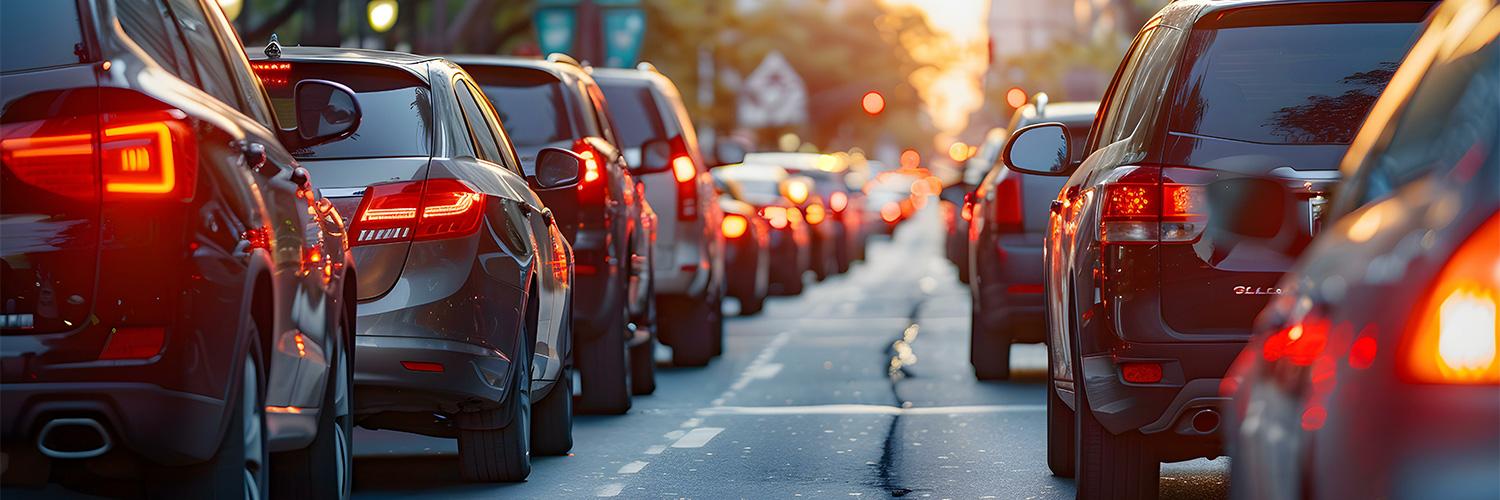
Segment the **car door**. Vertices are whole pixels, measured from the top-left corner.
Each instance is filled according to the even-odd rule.
[[[629,166],[614,132],[614,126],[604,94],[597,85],[586,81],[584,89],[591,102],[591,109],[599,126],[600,136],[605,144],[599,149],[612,165],[611,170],[618,172],[618,185],[621,201],[620,214],[632,222],[629,234],[631,246],[630,305],[633,318],[647,312],[649,293],[653,288],[651,283],[653,272],[652,244],[656,233],[656,216],[646,199],[644,182],[630,173]]]

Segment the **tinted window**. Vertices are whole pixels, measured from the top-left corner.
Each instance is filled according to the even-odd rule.
[[[71,1],[23,1],[7,0],[0,4],[0,72],[19,71],[80,63],[80,57],[75,52],[75,47],[82,47],[83,42],[79,14],[75,3]]]
[[[422,80],[400,69],[353,64],[291,63],[289,69],[262,70],[261,79],[271,96],[277,120],[285,128],[295,128],[296,120],[293,105],[293,83],[305,79],[324,79],[338,82],[354,90],[362,112],[361,124],[353,135],[343,139],[293,151],[296,156],[304,158],[355,158],[429,155],[433,125],[432,109],[429,88]]]
[[[1194,30],[1189,39],[1187,57],[1190,63],[1171,130],[1219,138],[1273,144],[1348,144],[1414,39],[1418,23],[1307,24],[1286,26],[1250,26]]]
[[[130,1],[117,3],[116,8],[119,23],[126,34],[149,56],[167,70],[182,73],[179,63],[179,49],[173,41],[176,30],[168,30],[167,20],[169,17],[160,1]],[[184,80],[197,81],[195,77],[189,76]]]
[[[494,126],[486,120],[485,114],[471,86],[463,80],[458,80],[455,86],[455,90],[463,114],[475,141],[478,155],[481,159],[495,163],[500,163],[500,152],[498,144],[498,138],[494,130]]]
[[[233,78],[225,62],[224,52],[205,16],[202,7],[194,0],[172,0],[173,11],[181,28],[182,37],[187,43],[202,90],[233,106],[240,107],[240,102],[234,89]]]
[[[550,146],[568,146],[573,138],[562,93],[565,88],[561,82],[542,73],[527,70],[510,73],[488,72],[480,74],[482,90],[496,108],[500,121],[510,127],[507,131],[513,144],[521,148],[536,148]]]
[[[666,133],[651,90],[647,86],[624,84],[611,85],[600,83],[606,98],[610,104],[610,112],[619,126],[616,131],[622,148],[638,148],[646,141],[657,138],[666,138]]]
[[[250,69],[243,45],[233,27],[224,16],[220,9],[212,8],[205,10],[209,21],[215,27],[214,31],[219,44],[226,49],[227,66],[234,76],[234,81],[245,101],[245,112],[268,128],[275,130],[275,125],[269,102],[262,88]]]

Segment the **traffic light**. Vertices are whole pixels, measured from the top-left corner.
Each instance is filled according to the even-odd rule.
[[[1017,109],[1025,105],[1028,100],[1027,94],[1025,90],[1019,87],[1012,87],[1006,92],[1005,97],[1006,103],[1013,109]]]
[[[885,109],[885,100],[882,94],[877,91],[872,90],[864,94],[861,102],[864,112],[871,116],[877,116]]]

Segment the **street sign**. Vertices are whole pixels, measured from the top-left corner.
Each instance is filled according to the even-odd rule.
[[[538,35],[538,44],[542,54],[565,53],[579,60],[609,67],[633,67],[639,59],[647,21],[639,0],[538,0],[533,19]]]
[[[631,67],[638,61],[646,24],[645,13],[638,7],[605,8],[602,19],[605,45],[605,67]]]
[[[534,16],[534,21],[538,35],[538,44],[542,54],[561,53],[570,53],[573,49],[574,36],[577,24],[577,13],[571,6],[554,6],[552,7],[539,7]]]
[[[737,103],[739,125],[749,128],[759,128],[802,124],[807,122],[807,91],[804,81],[780,52],[772,51],[744,81]]]

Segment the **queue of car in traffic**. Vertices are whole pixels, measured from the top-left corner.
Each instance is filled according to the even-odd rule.
[[[1047,344],[1046,456],[1053,475],[1076,478],[1079,498],[1155,498],[1160,463],[1232,455],[1234,495],[1246,498],[1497,497],[1500,465],[1500,334],[1500,3],[1491,0],[1402,1],[1186,0],[1169,4],[1141,29],[1100,102],[1051,102],[1041,93],[990,134],[952,186],[923,168],[886,169],[846,154],[759,152],[726,137],[704,151],[675,84],[648,64],[632,69],[592,68],[560,53],[539,59],[268,45],[250,52],[212,1],[94,1],[5,4],[25,25],[4,25],[32,45],[1,58],[4,254],[0,413],[7,485],[55,482],[89,493],[105,463],[143,497],[349,497],[354,426],[456,439],[462,478],[492,482],[525,480],[532,456],[569,454],[574,413],[624,414],[634,396],[654,393],[657,346],[669,346],[673,366],[703,366],[724,350],[724,310],[756,315],[772,295],[794,295],[865,258],[867,245],[934,201],[944,209],[949,256],[972,292],[970,363],[980,380],[1008,380],[1012,343]]]

